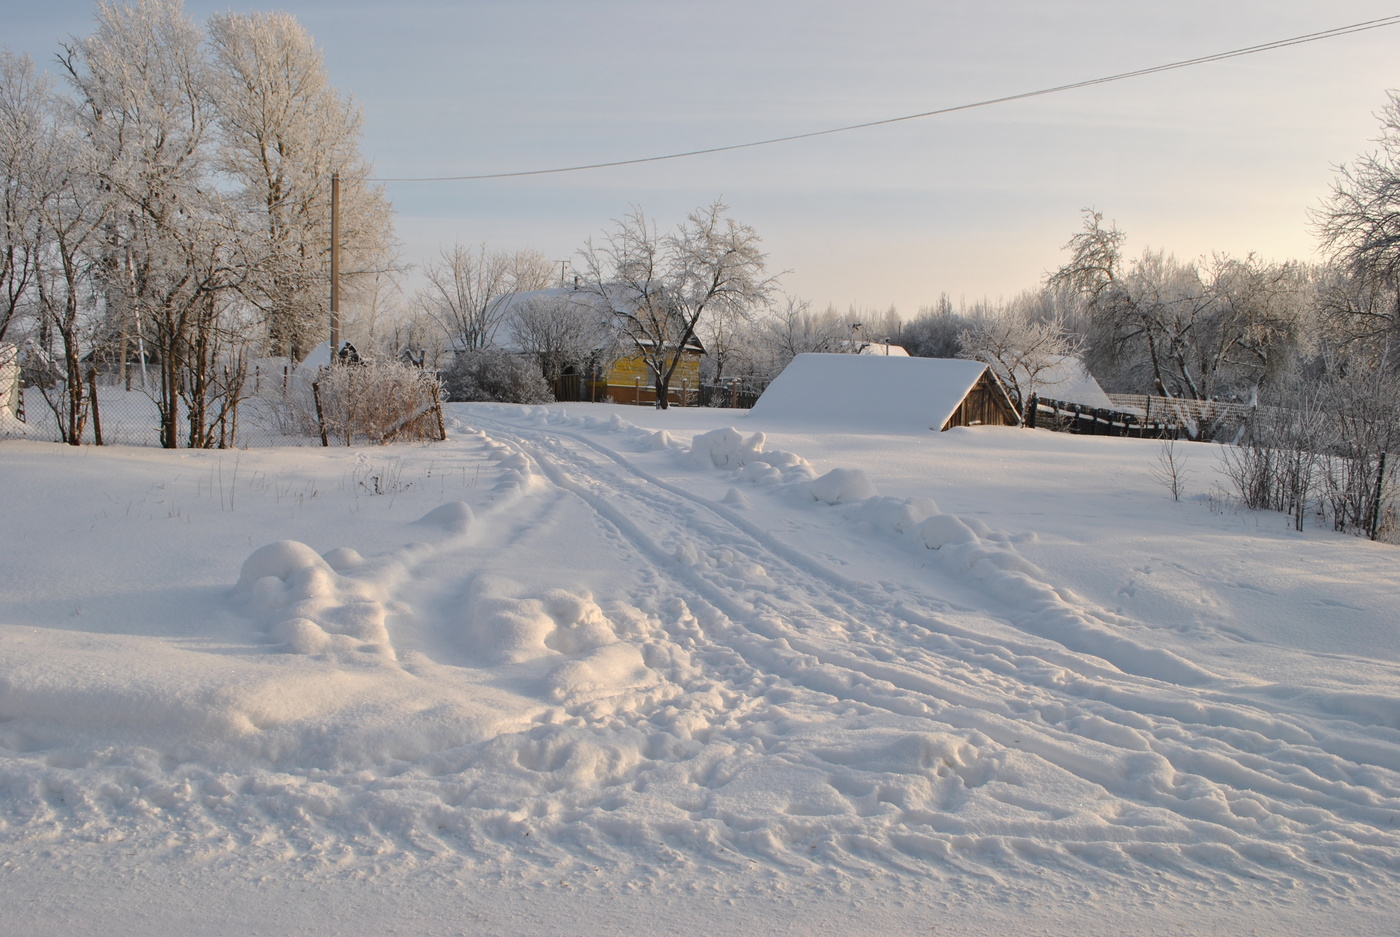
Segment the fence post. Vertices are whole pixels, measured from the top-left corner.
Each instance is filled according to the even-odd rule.
[[[1369,535],[1369,539],[1374,542],[1377,538],[1380,524],[1382,493],[1386,462],[1386,452],[1380,452],[1379,465],[1371,511],[1371,521]]]
[[[328,435],[322,407],[320,392],[320,381],[318,380],[312,383],[313,396],[320,433],[321,442],[323,447],[329,447]]]
[[[446,441],[447,437],[442,410],[439,388],[435,380],[431,385],[431,391],[435,409],[440,441]]]
[[[89,369],[89,385],[91,392],[91,407],[93,420],[94,440],[96,446],[102,446],[103,442],[100,419],[97,389],[96,371],[95,366]]]
[[[1038,394],[1032,394],[1030,398],[1025,416],[1023,422],[1026,427],[1032,429],[1037,428]]]

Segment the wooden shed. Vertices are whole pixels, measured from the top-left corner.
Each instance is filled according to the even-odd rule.
[[[805,354],[797,356],[764,392],[751,411],[752,417],[861,432],[943,431],[956,426],[1019,425],[1020,419],[1003,386],[983,363],[968,360],[846,354]]]
[[[1008,393],[989,367],[981,365],[982,371],[973,384],[964,394],[940,429],[945,430],[955,426],[998,425],[1019,425],[1020,419]],[[954,361],[958,359],[925,359],[932,361]]]

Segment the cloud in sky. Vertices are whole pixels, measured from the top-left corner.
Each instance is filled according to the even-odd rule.
[[[897,306],[907,319],[943,292],[971,299],[1009,295],[1035,285],[1079,223],[1079,209],[1095,205],[1128,232],[1133,253],[1149,245],[1189,256],[1215,250],[1307,259],[1315,256],[1305,214],[1326,191],[1336,165],[1369,148],[1400,38],[1398,26],[1217,64],[859,132],[654,164],[514,180],[387,184],[409,260],[423,260],[454,239],[509,248],[531,246],[561,260],[635,204],[665,224],[719,195],[762,234],[787,288],[819,305]],[[1394,9],[1372,0],[1126,4],[1104,0],[1049,4],[1025,0],[977,3],[883,0],[859,5],[842,2],[575,0],[377,3],[286,0],[276,6],[296,16],[322,45],[333,82],[365,107],[365,151],[385,178],[511,171],[647,156],[786,135],[913,113],[1092,78],[1390,15]],[[92,6],[59,1],[7,15],[8,46],[44,60],[62,36],[87,32]],[[186,3],[198,21],[229,4],[203,1]]]

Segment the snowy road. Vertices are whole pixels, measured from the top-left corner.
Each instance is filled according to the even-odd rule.
[[[823,862],[860,866],[873,860],[911,871],[931,862],[983,875],[989,856],[1007,873],[1034,874],[1050,861],[1070,872],[1084,866],[1170,870],[1203,886],[1240,876],[1289,882],[1301,879],[1348,894],[1359,882],[1387,881],[1395,872],[1400,740],[1374,699],[1330,699],[1311,714],[1269,685],[1235,682],[1137,640],[1132,623],[1060,597],[1006,539],[992,534],[943,545],[951,557],[877,584],[845,574],[821,554],[833,550],[828,507],[781,496],[811,486],[804,474],[739,497],[742,507],[698,495],[637,465],[651,441],[638,432],[595,440],[564,427],[539,429],[478,420],[490,440],[522,452],[551,486],[550,497],[581,502],[585,524],[606,532],[625,553],[609,562],[637,571],[630,595],[667,624],[661,641],[699,669],[664,674],[690,698],[720,686],[727,706],[691,712],[708,730],[698,762],[724,761],[726,777],[745,777],[740,791],[675,772],[670,762],[639,764],[638,777],[659,770],[699,824],[719,821],[718,843],[743,853],[756,838],[766,859],[801,863],[814,848]],[[631,712],[627,723],[674,750],[674,704]],[[950,528],[892,500],[863,506],[847,527],[883,510],[892,526]],[[966,594],[970,576],[986,592],[982,612],[953,605],[944,596]],[[861,550],[859,530],[843,546]]]
[[[1063,521],[1001,533],[977,515],[944,513],[927,495],[881,496],[857,457],[829,471],[750,432],[668,433],[589,413],[479,405],[463,409],[449,444],[394,453],[242,453],[231,468],[216,454],[190,454],[174,479],[161,455],[130,451],[100,465],[26,444],[7,466],[12,481],[82,490],[81,478],[103,478],[102,500],[75,498],[16,530],[33,539],[68,527],[75,562],[143,569],[86,585],[46,569],[43,549],[10,552],[0,642],[0,833],[11,883],[46,883],[49,867],[92,878],[105,863],[200,872],[224,883],[293,874],[311,882],[346,876],[390,890],[434,876],[512,889],[565,888],[592,901],[663,891],[793,899],[834,909],[858,894],[917,915],[965,901],[1011,902],[1063,921],[1107,895],[1151,918],[1160,908],[1350,910],[1346,928],[1385,908],[1400,875],[1400,668],[1393,654],[1325,656],[1244,636],[1268,630],[1243,621],[1204,640],[1166,628],[1144,605],[1105,608],[1053,566],[1070,529]],[[1352,602],[1387,602],[1393,581]]]

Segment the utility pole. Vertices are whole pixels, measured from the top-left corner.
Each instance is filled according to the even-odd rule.
[[[566,279],[567,267],[569,262],[567,259],[558,261],[561,265],[561,272],[560,287],[563,288],[566,284]]]
[[[330,264],[330,362],[335,363],[340,343],[339,288],[339,196],[340,181],[338,172],[333,172],[331,179],[331,216],[330,235],[331,241]]]

